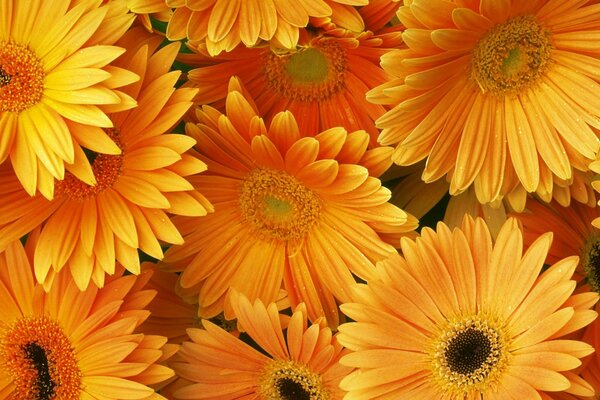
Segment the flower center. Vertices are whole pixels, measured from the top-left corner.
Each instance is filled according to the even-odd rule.
[[[317,195],[300,183],[293,177],[282,171],[275,171],[261,168],[257,168],[247,175],[242,184],[240,199],[240,207],[245,218],[253,227],[261,237],[285,240],[304,237],[320,217],[321,203]]]
[[[55,183],[55,188],[56,196],[61,196],[73,200],[84,200],[91,196],[95,196],[113,185],[117,180],[121,174],[123,159],[123,153],[118,155],[100,154],[86,149],[84,150],[92,168],[97,184],[93,186],[87,184],[80,180],[71,173],[67,172],[64,179]],[[109,136],[123,151],[123,147],[119,140],[118,131],[112,128],[105,130]]]
[[[595,234],[589,238],[582,252],[581,259],[582,264],[586,279],[587,282],[594,291],[600,292],[600,235]]]
[[[468,318],[450,323],[442,332],[433,345],[432,359],[433,375],[438,384],[447,392],[454,393],[467,393],[472,390],[484,391],[492,385],[496,384],[507,362],[507,355],[505,351],[505,340],[500,329],[498,329],[486,319],[478,316],[474,318]]]
[[[261,375],[259,382],[258,389],[259,399],[264,400],[326,400],[330,399],[330,393],[324,386],[320,375],[313,372],[304,365],[288,360],[274,360],[266,366]]]
[[[43,81],[45,76],[44,70],[41,62],[34,53],[26,46],[12,42],[0,41],[0,112],[20,112],[38,103],[42,99],[44,85]]]
[[[302,48],[292,53],[276,54],[269,50],[264,53],[265,73],[269,86],[282,96],[292,99],[310,102],[324,100],[329,98],[344,88],[345,82],[345,74],[347,67],[346,51],[341,45],[332,40],[323,40],[310,47]]]
[[[454,372],[464,375],[471,374],[480,368],[486,361],[491,352],[491,342],[484,332],[471,328],[469,328],[458,333],[448,344],[445,350],[444,355],[449,369]]]
[[[20,319],[7,330],[3,332],[0,341],[0,358],[3,362],[2,368],[7,371],[12,380],[14,387],[12,395],[14,399],[51,400],[75,400],[80,398],[81,382],[82,375],[78,367],[74,352],[70,342],[60,326],[47,316],[31,316]]]
[[[526,15],[513,18],[495,26],[479,41],[472,54],[471,73],[471,78],[476,82],[483,92],[490,92],[497,95],[518,94],[523,90],[534,85],[547,69],[551,62],[551,52],[553,47],[551,42],[550,31],[543,26],[536,18],[530,15]]]

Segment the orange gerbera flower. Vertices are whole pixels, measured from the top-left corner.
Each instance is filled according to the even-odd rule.
[[[76,154],[82,152],[81,146],[91,146],[106,154],[120,154],[120,148],[110,141],[102,128],[110,128],[114,125],[105,112],[122,111],[135,106],[135,101],[125,93],[115,89],[140,79],[135,74],[109,64],[123,53],[124,49],[112,45],[132,23],[134,15],[112,4],[99,6],[97,1],[83,0],[72,6],[70,0],[34,3],[15,0],[5,0],[0,6],[0,163],[10,158],[18,179],[29,195],[34,195],[37,189],[50,200],[55,179],[63,179],[67,170],[77,168]]]
[[[342,380],[340,387],[348,391],[352,399],[441,399],[456,400],[485,398],[491,400],[514,398],[541,399],[544,392],[566,392],[581,396],[593,396],[593,388],[571,371],[582,363],[579,359],[593,352],[593,347],[577,340],[567,340],[563,337],[596,319],[597,313],[589,309],[599,299],[596,293],[572,294],[577,282],[570,279],[578,263],[577,257],[569,257],[556,263],[540,274],[552,240],[552,233],[541,235],[523,255],[523,236],[515,219],[510,219],[504,224],[494,244],[483,220],[466,217],[461,228],[452,230],[439,222],[437,232],[425,227],[417,240],[402,239],[403,258],[397,255],[377,265],[379,277],[355,289],[355,303],[341,305],[342,311],[355,321],[340,325],[338,341],[354,352],[342,358],[340,363],[359,369]]]
[[[548,255],[548,262],[552,262],[573,254],[580,256],[580,261],[577,271],[577,279],[582,284],[582,289],[600,293],[600,230],[593,226],[592,221],[600,219],[600,208],[575,203],[567,208],[553,202],[545,206],[532,199],[527,202],[527,212],[515,215],[523,225],[525,233],[525,244],[528,245],[533,241],[532,237],[543,231],[553,231],[555,239]],[[597,351],[586,364],[581,372],[582,376],[595,387],[596,393],[600,393],[600,356]],[[600,328],[599,321],[597,320],[588,326],[581,338],[597,349],[600,348]],[[576,304],[583,304],[594,301],[587,293],[579,295],[580,300]]]
[[[338,322],[336,299],[348,299],[348,288],[355,282],[351,272],[364,279],[373,274],[373,263],[397,251],[388,243],[398,244],[400,236],[411,233],[417,226],[416,219],[389,203],[390,193],[379,180],[369,175],[369,169],[381,172],[381,159],[387,157],[387,148],[367,149],[369,135],[363,131],[348,133],[342,128],[332,128],[312,137],[302,137],[292,113],[284,112],[276,115],[267,129],[250,102],[242,94],[242,89],[233,78],[227,101],[227,117],[208,105],[197,111],[198,124],[187,123],[186,132],[198,141],[199,158],[208,164],[208,173],[189,178],[196,188],[214,204],[217,212],[202,219],[179,217],[172,219],[185,238],[184,245],[169,248],[162,263],[182,272],[181,283],[188,293],[199,293],[200,315],[209,318],[225,310],[225,316],[230,319],[231,307],[225,299],[228,288],[234,287],[252,299],[259,298],[266,302],[275,302],[283,281],[292,306],[305,301],[311,320],[325,315],[332,326]]]
[[[368,4],[368,0],[263,0],[259,2],[250,0],[210,0],[199,2],[167,0],[166,4],[175,9],[167,28],[166,35],[171,40],[189,39],[206,43],[207,50],[212,55],[217,55],[223,51],[230,51],[240,43],[248,47],[259,44],[261,40],[272,41],[274,46],[290,49],[294,48],[298,42],[299,29],[308,26],[309,17],[320,17],[331,16],[333,22],[345,28],[358,32],[364,30],[364,24],[360,15],[354,7]]]
[[[91,278],[97,285],[102,286],[105,273],[113,274],[115,258],[131,272],[140,273],[138,248],[155,258],[162,258],[163,254],[158,239],[170,243],[182,243],[182,237],[168,218],[168,213],[200,216],[211,210],[211,206],[184,177],[203,171],[207,167],[200,161],[185,152],[196,143],[193,139],[184,135],[163,133],[178,122],[190,106],[196,89],[174,89],[180,72],[168,71],[180,46],[174,43],[157,50],[162,40],[160,36],[152,36],[139,27],[129,31],[120,43],[130,51],[119,62],[144,77],[143,81],[126,88],[127,93],[138,100],[139,105],[135,109],[110,115],[114,128],[107,130],[103,140],[94,137],[95,130],[83,125],[73,127],[90,151],[86,154],[78,147],[75,153],[75,163],[63,181],[57,182],[55,198],[51,201],[41,196],[29,197],[22,189],[8,166],[0,167],[3,194],[0,200],[0,248],[41,225],[41,237],[36,249],[36,278],[41,282],[51,283],[53,273],[67,265],[80,288],[84,290]],[[121,155],[97,154],[98,147],[106,147],[109,142],[119,147]],[[94,167],[89,167],[88,157]]]
[[[34,281],[32,265],[20,242],[16,241],[7,246],[6,251],[0,253],[0,352],[0,399],[50,399],[73,400],[99,398],[108,400],[129,399],[165,399],[147,385],[158,384],[174,375],[172,370],[156,363],[164,360],[165,337],[136,333],[136,329],[149,315],[145,308],[156,292],[142,289],[148,277],[122,276],[122,268],[112,277],[108,278],[103,290],[92,286],[81,292],[68,274],[62,273],[56,276],[55,286],[47,292]]]
[[[240,325],[262,350],[260,352],[208,321],[203,319],[204,330],[191,328],[188,332],[193,342],[184,342],[179,355],[184,361],[172,364],[178,375],[194,383],[179,390],[173,395],[177,399],[207,399],[216,397],[231,399],[251,398],[264,400],[319,399],[341,400],[344,392],[338,388],[339,381],[352,370],[337,363],[339,359],[345,353],[328,327],[317,324],[307,327],[306,312],[302,306],[297,307],[291,318],[278,313],[276,305],[272,303],[267,307],[258,299],[252,304],[245,296],[235,293],[232,297],[232,304]]]
[[[379,131],[373,122],[385,113],[385,107],[366,102],[367,91],[387,81],[389,77],[379,65],[380,57],[401,42],[399,30],[377,36],[367,32],[356,34],[344,32],[340,28],[314,33],[302,29],[298,45],[293,50],[285,51],[267,47],[249,48],[241,46],[226,54],[211,58],[203,45],[187,44],[196,54],[181,54],[180,59],[187,64],[201,66],[189,72],[188,77],[192,86],[202,88],[194,100],[201,104],[211,104],[222,111],[230,76],[239,77],[255,102],[261,115],[269,122],[279,111],[290,110],[297,119],[302,136],[340,125],[350,131],[364,129],[372,136],[371,145],[375,146]]]
[[[427,157],[423,179],[430,182],[449,174],[452,194],[460,193],[475,184],[478,200],[487,203],[502,197],[519,184],[528,192],[533,192],[556,177],[568,181],[573,177],[573,169],[587,170],[587,165],[598,153],[600,142],[593,128],[600,128],[600,104],[595,95],[600,89],[598,74],[600,51],[596,45],[595,31],[600,25],[600,5],[588,5],[583,1],[566,3],[560,0],[518,1],[506,0],[446,1],[415,0],[399,9],[398,16],[404,26],[403,39],[407,47],[383,55],[382,67],[396,78],[374,90],[367,96],[373,102],[394,105],[392,109],[376,122],[383,129],[379,140],[382,145],[398,144],[393,157],[396,164],[409,165]]]

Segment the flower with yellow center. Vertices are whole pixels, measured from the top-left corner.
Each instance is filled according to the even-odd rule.
[[[319,133],[312,137],[301,135],[294,117],[289,111],[277,114],[267,129],[237,80],[232,79],[225,115],[206,105],[196,112],[197,123],[187,123],[186,132],[197,141],[198,158],[207,164],[208,172],[189,178],[195,188],[206,196],[216,208],[214,213],[203,218],[174,217],[173,221],[184,237],[186,243],[168,248],[161,265],[182,272],[180,283],[186,296],[197,295],[202,318],[210,318],[224,311],[226,318],[231,318],[231,306],[227,298],[228,288],[233,287],[253,300],[259,298],[267,303],[276,301],[283,283],[293,307],[304,301],[311,321],[326,315],[329,324],[335,326],[338,322],[336,299],[347,299],[354,280],[353,274],[365,280],[374,272],[374,262],[396,252],[394,246],[402,235],[410,235],[417,225],[415,218],[389,203],[390,193],[369,171],[378,169],[381,164],[382,148],[368,150],[369,136],[364,130],[348,133],[342,128],[333,128]]]
[[[144,283],[151,277],[148,273],[141,277],[125,276],[121,267],[113,277],[108,278],[104,289],[91,288],[81,292],[68,273],[57,274],[53,288],[47,292],[34,281],[30,252],[26,253],[20,242],[16,241],[7,246],[6,250],[0,253],[0,334],[0,397],[4,399],[69,400],[100,398],[108,400],[129,399],[165,399],[147,385],[157,385],[174,375],[172,370],[160,364],[172,350],[165,347],[165,337],[137,333],[137,328],[146,318],[148,314],[145,308],[155,295],[155,291],[144,289]]]
[[[385,107],[367,102],[365,95],[369,90],[384,83],[390,78],[379,65],[379,59],[384,54],[401,43],[400,32],[397,28],[381,34],[366,32],[355,34],[332,28],[317,33],[303,29],[298,45],[293,49],[285,51],[268,47],[247,48],[240,46],[228,53],[211,58],[204,45],[187,44],[197,54],[181,54],[180,60],[190,65],[200,66],[188,73],[190,85],[201,89],[194,100],[202,104],[210,104],[222,111],[230,76],[238,76],[255,102],[261,115],[269,122],[278,112],[290,110],[297,119],[302,135],[311,135],[315,132],[338,126],[343,127],[349,131],[364,129],[371,135],[371,146],[376,146],[379,133],[374,121],[385,113]]]
[[[53,2],[29,2],[6,0],[0,6],[0,110],[0,163],[9,159],[21,184],[30,196],[38,192],[52,200],[54,180],[65,178],[65,170],[70,171],[79,168],[76,154],[82,151],[82,146],[108,154],[119,154],[121,149],[109,140],[102,128],[110,128],[114,125],[106,113],[126,110],[135,106],[135,102],[128,94],[116,89],[140,79],[133,72],[109,64],[123,53],[124,49],[113,45],[131,24],[134,16],[115,4],[99,5],[96,1],[86,0],[73,4],[68,0]]]
[[[253,398],[259,400],[341,400],[344,394],[338,387],[339,381],[352,370],[341,365],[337,362],[346,352],[339,344],[329,328],[319,324],[307,325],[305,308],[301,305],[295,309],[291,317],[278,314],[277,307],[273,302],[266,307],[259,299],[252,303],[244,296],[234,292],[232,298],[234,312],[242,329],[260,348],[261,352],[210,322],[203,319],[204,329],[188,329],[191,340],[183,343],[179,356],[182,360],[171,364],[178,375],[190,381],[189,385],[183,387],[174,393],[174,399],[210,399],[217,393],[224,398]]]
[[[595,29],[600,23],[600,5],[587,2],[480,0],[470,2],[438,0],[414,0],[399,8],[398,17],[406,28],[402,36],[406,47],[390,52],[382,57],[382,67],[395,78],[366,95],[374,103],[394,106],[376,122],[382,131],[378,141],[383,145],[396,145],[393,161],[404,166],[428,159],[421,179],[429,182],[448,176],[451,194],[459,194],[474,185],[479,202],[490,203],[502,198],[519,186],[523,192],[540,192],[549,197],[553,180],[571,182],[575,170],[585,171],[600,149],[600,141],[594,129],[600,128],[600,104],[595,95],[600,89],[600,52],[596,45]]]
[[[593,396],[592,386],[572,371],[583,363],[579,360],[594,351],[592,346],[565,336],[591,323],[598,314],[590,309],[598,299],[598,293],[573,293],[577,283],[571,279],[579,260],[574,256],[563,259],[541,272],[552,241],[552,233],[541,235],[523,254],[523,234],[514,217],[505,222],[494,242],[483,220],[466,217],[461,227],[451,230],[441,222],[435,231],[426,227],[416,240],[402,239],[402,256],[396,255],[378,264],[378,277],[358,286],[354,291],[355,302],[341,305],[341,310],[354,321],[340,325],[338,340],[352,352],[340,359],[340,363],[358,369],[340,381],[340,386],[353,399],[485,399],[496,400],[512,398],[549,399],[553,392],[564,392],[579,396]]]
[[[137,275],[140,271],[139,249],[158,260],[164,256],[159,240],[169,243],[181,243],[183,239],[169,218],[169,213],[200,217],[213,209],[210,204],[185,177],[203,171],[207,166],[187,151],[196,143],[193,139],[185,135],[165,133],[176,124],[191,105],[196,90],[188,88],[174,89],[180,73],[169,69],[179,49],[179,44],[174,43],[159,49],[162,37],[145,32],[140,26],[129,31],[118,43],[130,51],[117,62],[115,66],[129,69],[144,77],[142,81],[125,89],[127,95],[137,99],[139,106],[132,110],[108,114],[115,127],[106,130],[104,141],[94,138],[101,144],[97,147],[91,139],[96,130],[82,125],[73,126],[74,131],[89,142],[87,152],[79,149],[75,152],[75,162],[63,180],[56,182],[54,200],[48,200],[42,196],[30,197],[20,186],[9,165],[0,166],[0,174],[3,184],[3,195],[0,199],[0,209],[3,217],[0,221],[0,250],[12,241],[40,227],[40,238],[35,251],[37,279],[48,287],[52,281],[53,274],[67,266],[82,291],[92,281],[99,286],[103,285],[105,274],[113,274],[115,258],[128,270]],[[122,154],[104,154],[99,150],[109,142],[117,147]]]
[[[187,38],[192,41],[205,43],[209,53],[214,56],[224,51],[228,52],[241,43],[248,48],[269,40],[272,46],[293,49],[298,42],[299,30],[307,26],[311,17],[331,17],[333,22],[358,33],[364,29],[364,24],[359,12],[353,7],[367,5],[369,0],[263,0],[258,2],[251,0],[209,0],[200,2],[167,0],[166,4],[175,9],[167,25],[166,36],[171,40],[179,40]],[[148,0],[132,0],[138,9],[143,9],[145,5],[156,2]]]

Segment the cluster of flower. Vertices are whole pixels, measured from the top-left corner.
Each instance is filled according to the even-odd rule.
[[[600,329],[595,309],[600,290],[600,230],[600,207],[596,206],[600,163],[600,0],[0,0],[0,399],[57,400],[255,399],[260,400],[456,399],[592,399],[600,393]]]

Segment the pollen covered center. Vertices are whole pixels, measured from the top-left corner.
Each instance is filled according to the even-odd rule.
[[[91,165],[96,181],[96,185],[90,185],[82,181],[70,172],[66,172],[64,180],[55,182],[55,197],[65,197],[72,200],[84,200],[90,196],[94,196],[111,187],[115,184],[122,172],[123,154],[116,155],[106,154],[102,154],[87,150],[85,150],[86,156]],[[123,147],[119,140],[119,134],[117,130],[111,128],[106,130],[109,137],[123,150]]]
[[[502,332],[485,318],[475,317],[453,322],[443,329],[439,337],[435,340],[431,356],[433,375],[437,383],[448,393],[467,393],[472,390],[484,391],[491,385],[497,383],[499,377],[506,366],[507,360],[506,344]]]
[[[265,238],[274,238],[282,240],[286,240],[304,237],[318,220],[321,212],[321,201],[314,192],[300,183],[297,179],[283,171],[277,171],[261,168],[257,168],[249,173],[245,178],[242,184],[240,198],[240,208],[245,219],[249,222],[259,235]]]
[[[20,319],[1,334],[0,342],[0,356],[4,363],[2,367],[9,375],[14,385],[13,398],[18,399],[45,400],[76,400],[80,398],[81,384],[82,375],[78,367],[74,351],[68,338],[60,326],[47,316],[33,316]]]
[[[275,91],[286,98],[310,102],[315,101],[326,100],[344,88],[345,82],[345,73],[347,69],[346,51],[341,45],[333,40],[323,40],[310,46],[299,49],[293,52],[282,54],[277,54],[268,49],[264,53],[264,71],[269,86]]]
[[[330,395],[329,390],[324,386],[320,375],[313,372],[304,365],[288,360],[274,360],[263,369],[260,378],[258,388],[259,399],[264,400],[330,400]]]
[[[41,62],[33,51],[26,46],[12,42],[0,41],[0,112],[13,112],[17,113],[27,109],[36,104],[41,100],[43,94],[45,73]]]
[[[585,274],[585,279],[592,289],[598,293],[600,293],[600,235],[596,234],[591,236],[587,241],[582,252],[581,257],[583,270]]]
[[[550,33],[534,16],[524,14],[492,27],[479,42],[473,51],[471,65],[471,77],[484,93],[488,92],[498,95],[507,95],[516,94],[529,87],[536,84],[539,79],[545,72],[551,63],[551,52],[553,48]]]

